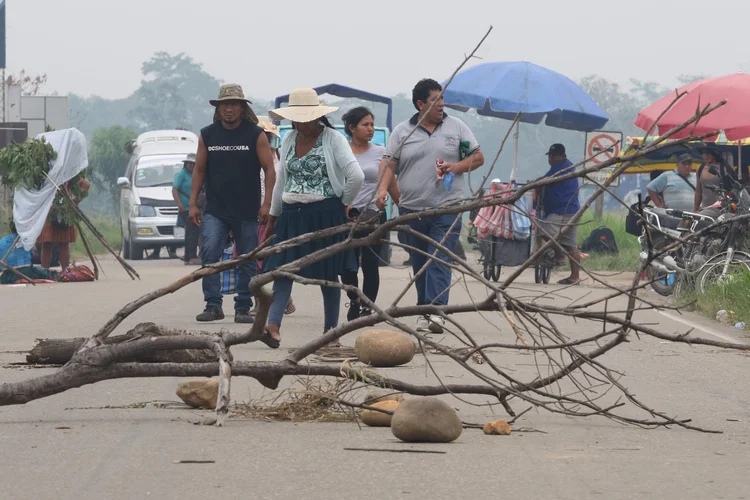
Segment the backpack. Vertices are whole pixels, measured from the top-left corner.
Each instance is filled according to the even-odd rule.
[[[583,242],[581,246],[581,251],[588,253],[599,253],[618,254],[618,250],[613,231],[606,227],[603,226],[593,230],[587,238]]]

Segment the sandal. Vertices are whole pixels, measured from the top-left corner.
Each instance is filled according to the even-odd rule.
[[[561,285],[578,285],[582,282],[580,280],[576,281],[573,280],[569,278],[560,279],[557,283]]]
[[[291,299],[290,299],[286,306],[284,311],[284,315],[290,315],[296,312],[296,307]]]
[[[264,335],[258,339],[269,347],[273,349],[278,349],[280,346],[280,341],[273,338],[269,329],[265,327],[264,331]]]

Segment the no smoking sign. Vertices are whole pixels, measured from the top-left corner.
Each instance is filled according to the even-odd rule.
[[[586,133],[586,145],[585,152],[586,158],[594,165],[599,165],[619,155],[621,147],[622,137],[622,132],[603,132],[599,131]]]

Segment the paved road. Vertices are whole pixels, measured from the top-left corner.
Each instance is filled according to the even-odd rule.
[[[447,445],[408,445],[397,442],[387,429],[360,428],[355,424],[293,424],[231,419],[224,429],[192,425],[204,412],[183,409],[137,408],[103,409],[149,401],[175,401],[176,379],[111,380],[17,407],[0,407],[0,497],[47,499],[108,498],[285,498],[337,499],[342,498],[477,498],[662,498],[750,498],[750,412],[748,356],[710,348],[679,346],[648,339],[634,341],[607,355],[604,361],[625,374],[624,382],[643,400],[668,414],[692,417],[697,425],[725,431],[718,435],[676,429],[646,430],[623,426],[601,418],[576,419],[536,411],[523,416],[518,425],[543,432],[515,433],[508,437],[488,437],[476,430],[466,430],[458,441]],[[35,338],[88,336],[104,323],[122,304],[183,274],[186,268],[175,261],[137,263],[143,281],[132,282],[110,262],[104,262],[108,276],[97,283],[1,288],[0,351],[0,383],[51,373],[52,369],[9,369],[6,364],[23,360],[22,355],[9,352],[30,349]],[[192,319],[202,306],[198,283],[141,310],[121,327],[121,332],[143,320],[185,329],[200,328]],[[323,324],[319,290],[298,288],[293,292],[299,311],[285,320],[283,348],[295,347],[319,334]],[[701,333],[744,341],[738,332],[689,314],[677,319],[647,311],[639,319],[655,323],[667,331],[685,332],[689,325],[700,327]],[[511,333],[492,316],[488,321],[476,314],[461,318],[478,339],[512,341]],[[496,352],[492,359],[521,378],[534,376],[533,355]],[[388,372],[413,382],[435,383],[423,359],[416,359],[410,366]],[[287,350],[271,351],[259,344],[237,347],[235,357],[247,360],[279,360]],[[465,421],[484,422],[494,418],[490,410],[449,399]],[[236,378],[232,390],[235,401],[261,396],[265,391],[252,379]],[[382,298],[393,297],[407,281],[405,271],[384,270]],[[471,376],[435,355],[431,360],[449,383],[471,382]],[[603,288],[578,287],[549,298],[559,304],[603,294]],[[344,451],[344,447],[405,448],[446,451],[442,454],[402,454]],[[536,286],[526,274],[515,293],[531,296],[559,288]],[[560,328],[574,338],[600,327],[563,321]],[[481,286],[472,285],[467,289],[455,287],[452,302],[482,296]],[[176,464],[181,460],[214,460],[215,464]],[[236,328],[229,319],[210,328]]]

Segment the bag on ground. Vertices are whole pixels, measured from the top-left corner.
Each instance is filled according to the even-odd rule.
[[[71,265],[68,269],[60,274],[59,282],[88,282],[95,281],[95,274],[91,269],[84,265]]]
[[[615,238],[613,231],[609,228],[603,226],[593,230],[587,238],[583,242],[581,246],[581,251],[588,253],[618,254],[619,253]]]

